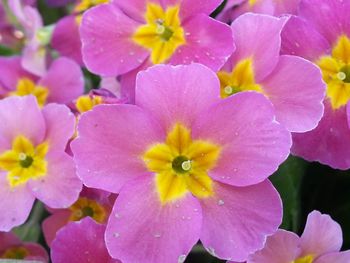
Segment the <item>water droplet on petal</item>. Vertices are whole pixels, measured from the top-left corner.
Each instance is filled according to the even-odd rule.
[[[218,205],[221,206],[225,204],[223,200],[219,199],[221,200],[218,200]]]
[[[152,235],[156,238],[160,238],[161,236],[161,234],[159,233],[155,233]]]
[[[117,238],[121,235],[120,234],[116,232],[116,233],[113,234],[114,237]]]

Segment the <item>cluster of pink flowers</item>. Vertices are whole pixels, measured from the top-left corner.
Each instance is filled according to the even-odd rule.
[[[350,168],[350,40],[350,0],[229,0],[215,19],[209,15],[220,6],[222,0],[48,0],[47,4],[53,6],[70,5],[69,13],[54,24],[45,25],[34,1],[22,0],[5,0],[0,7],[0,43],[17,51],[16,55],[0,57],[0,232],[0,258],[25,259],[49,262],[48,252],[40,245],[21,241],[10,231],[24,223],[30,215],[34,202],[42,202],[49,214],[41,224],[52,263],[96,262],[149,263],[183,263],[192,248],[200,241],[204,248],[215,257],[232,262],[265,263],[350,263],[350,251],[339,252],[342,244],[342,232],[340,226],[328,216],[315,211],[310,214],[302,236],[280,229],[283,207],[279,194],[268,179],[291,154],[344,170]],[[100,84],[87,82],[86,74],[100,76]]]

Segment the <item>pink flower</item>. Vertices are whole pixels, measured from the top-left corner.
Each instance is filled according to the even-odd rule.
[[[220,84],[214,72],[201,64],[181,65],[183,66],[158,65],[138,74],[136,88],[136,105],[100,105],[82,115],[78,127],[78,137],[71,144],[80,177],[86,186],[98,188],[119,194],[108,222],[106,233],[106,245],[111,255],[125,263],[132,262],[154,263],[183,262],[194,244],[200,239],[209,252],[221,258],[242,261],[251,253],[262,247],[266,236],[275,232],[281,221],[282,208],[279,196],[267,178],[288,155],[291,143],[290,134],[275,120],[273,106],[263,95],[253,92],[240,93],[225,99],[220,99]]]
[[[105,226],[98,224],[90,218],[85,218],[79,222],[71,222],[59,231],[55,239],[52,243],[51,252],[51,258],[53,263],[81,263],[85,262],[94,263],[120,263],[120,261],[111,258],[105,246],[104,238]]]
[[[218,15],[217,19],[226,23],[230,23],[241,15],[247,12],[251,12],[271,15],[278,16],[285,14],[296,14],[298,6],[301,0],[286,0],[280,1],[282,0],[228,0],[223,11]]]
[[[4,232],[0,232],[0,259],[15,259],[34,260],[39,261],[45,263],[49,262],[49,258],[46,251],[43,247],[38,244],[30,242],[23,242],[16,236],[10,232],[6,233]]]
[[[100,5],[84,13],[81,28],[82,50],[84,62],[91,71],[104,76],[114,76],[126,73],[140,67],[146,60],[151,64],[165,63],[176,64],[188,64],[192,62],[199,62],[215,70],[220,68],[234,49],[231,33],[228,26],[207,16],[220,4],[220,0],[198,2],[193,0],[185,1],[175,0],[159,1],[133,0],[131,1],[113,1],[109,4]]]
[[[317,128],[309,132],[302,134],[295,134],[293,137],[293,146],[292,150],[293,154],[300,156],[310,161],[318,161],[322,163],[338,169],[350,169],[350,131],[348,126],[349,114],[346,112],[349,111],[350,87],[350,30],[349,21],[350,1],[328,0],[302,0],[299,9],[299,16],[292,16],[288,21],[282,33],[282,52],[285,54],[291,54],[301,56],[314,62],[321,68],[323,78],[327,85],[326,97],[324,101],[325,109],[324,115]]]
[[[54,61],[53,62],[45,75],[39,78],[22,68],[20,57],[14,56],[16,57],[0,57],[0,72],[3,72],[0,76],[0,97],[2,98],[14,95],[23,96],[30,95],[30,94],[35,96],[40,106],[43,106],[47,103],[54,102],[66,104],[75,99],[83,93],[84,89],[84,80],[82,72],[79,66],[72,61],[66,58],[59,58]]]
[[[27,219],[36,198],[48,206],[54,208],[62,208],[70,206],[78,197],[81,187],[81,182],[76,176],[74,163],[72,158],[64,152],[67,142],[73,134],[75,118],[66,106],[54,104],[49,104],[40,109],[34,96],[21,97],[13,96],[0,101],[0,157],[0,231],[9,231],[12,227],[20,225]]]
[[[105,224],[110,214],[115,197],[113,197],[108,193],[104,191],[88,188],[84,188],[81,193],[79,198],[74,204],[69,207],[65,209],[49,209],[52,215],[47,218],[43,221],[42,227],[45,239],[48,245],[51,246],[51,243],[55,237],[58,230],[65,226],[65,225],[71,221],[79,221],[86,217],[90,217],[100,224]]]
[[[301,263],[345,263],[350,262],[350,251],[339,252],[342,245],[342,232],[340,226],[327,215],[322,214],[318,211],[314,211],[309,214],[305,228],[301,238],[292,232],[281,230],[277,231],[274,235],[268,237],[264,248],[249,257],[246,263],[288,263],[292,262]]]
[[[277,121],[284,125],[289,131],[296,132],[303,132],[308,131],[316,127],[323,114],[323,100],[325,91],[325,87],[320,70],[313,64],[306,60],[299,57],[288,55],[284,55],[280,56],[281,38],[280,34],[286,19],[280,19],[270,16],[258,14],[245,14],[236,19],[232,24],[232,29],[236,50],[223,68],[218,74],[221,83],[221,97],[227,97],[238,92],[242,92],[252,90],[262,93],[271,101],[274,107]]]

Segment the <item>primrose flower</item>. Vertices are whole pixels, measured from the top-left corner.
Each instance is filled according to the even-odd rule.
[[[200,64],[178,66],[158,65],[138,74],[136,89],[136,104],[100,105],[82,115],[78,125],[78,136],[71,144],[80,177],[86,186],[98,188],[115,193],[119,193],[108,221],[106,233],[106,244],[110,254],[125,263],[132,262],[154,263],[167,262],[183,262],[194,244],[200,239],[209,252],[221,258],[242,261],[251,253],[262,247],[266,236],[275,232],[281,221],[281,202],[277,192],[266,178],[276,170],[278,166],[288,156],[291,140],[289,132],[275,120],[273,107],[263,95],[253,92],[240,93],[225,99],[220,99],[220,84],[214,72]]]
[[[317,211],[313,211],[308,216],[306,225],[303,233],[300,237],[292,232],[281,230],[277,231],[274,235],[268,237],[264,248],[249,257],[246,263],[345,263],[350,262],[350,250],[342,252],[339,252],[342,245],[342,230],[338,223],[332,220],[330,216],[322,214]]]
[[[199,62],[215,70],[220,68],[234,49],[231,33],[228,26],[209,17],[210,13],[220,4],[221,0],[203,1],[199,4],[196,0],[182,1],[161,1],[131,0],[129,1],[115,1],[92,8],[84,13],[80,30],[83,47],[82,48],[83,58],[86,65],[92,72],[105,76],[115,76],[126,73],[141,66],[145,62],[152,64],[166,63],[175,64],[188,64],[192,62]]]
[[[111,194],[104,191],[88,188],[84,188],[80,195],[78,199],[74,204],[69,207],[65,209],[53,209],[47,208],[53,214],[44,220],[42,226],[45,239],[48,245],[50,246],[53,239],[55,238],[57,231],[71,221],[79,221],[86,217],[90,217],[100,224],[104,224],[106,223],[112,208],[113,202],[115,198],[111,196]]]
[[[40,78],[23,69],[21,65],[21,58],[17,56],[12,57],[0,57],[0,72],[3,72],[0,76],[0,98],[16,95],[19,96],[34,95],[36,98],[40,106],[44,106],[47,103],[54,102],[66,104],[77,98],[84,90],[84,81],[82,72],[79,66],[73,61],[66,58],[59,58],[53,61],[46,74]]]
[[[286,19],[280,19],[270,16],[250,13],[242,15],[232,23],[232,28],[236,50],[221,71],[218,72],[221,86],[221,96],[225,98],[238,92],[242,92],[252,90],[264,94],[272,103],[274,107],[277,121],[284,125],[289,131],[296,132],[303,132],[308,131],[316,127],[323,114],[323,101],[325,90],[325,85],[322,80],[322,76],[320,70],[313,64],[306,60],[299,57],[288,55],[280,56],[281,37],[280,34]]]
[[[326,96],[324,100],[325,112],[317,128],[307,133],[294,135],[292,153],[302,157],[310,161],[318,161],[322,163],[338,169],[350,169],[350,132],[348,124],[350,116],[349,102],[350,96],[350,30],[349,21],[350,1],[328,0],[302,0],[299,9],[299,16],[292,16],[288,21],[282,33],[282,52],[285,54],[294,54],[309,59],[315,63],[321,68],[323,79],[327,83]]]
[[[223,11],[218,15],[217,19],[224,22],[229,23],[241,15],[247,12],[251,12],[271,15],[278,16],[285,14],[296,14],[298,6],[301,0],[282,0],[284,1],[278,0],[228,0]]]
[[[27,219],[36,197],[48,206],[54,208],[62,208],[67,207],[76,201],[81,190],[81,182],[76,176],[74,163],[72,158],[64,152],[68,141],[74,133],[75,117],[65,105],[49,104],[40,109],[34,96],[17,97],[13,96],[0,101],[0,157],[0,231],[8,231],[13,227],[21,224]]]
[[[30,242],[23,242],[16,236],[10,232],[0,232],[0,259],[15,259],[30,260],[34,260],[45,263],[49,262],[49,258],[46,251],[43,247],[38,244]]]
[[[55,239],[52,243],[51,252],[51,258],[53,263],[80,263],[84,262],[95,263],[120,263],[120,261],[111,258],[105,246],[104,238],[105,226],[96,223],[91,218],[85,218],[79,222],[71,222],[59,231]]]

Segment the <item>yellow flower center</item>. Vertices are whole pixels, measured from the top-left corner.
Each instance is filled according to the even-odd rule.
[[[11,150],[6,151],[0,155],[0,169],[7,171],[7,179],[11,188],[19,185],[24,184],[31,179],[37,179],[46,175],[47,169],[47,162],[45,159],[48,149],[48,144],[45,142],[35,147],[25,136],[19,136],[14,139]]]
[[[5,251],[0,257],[0,258],[7,259],[24,259],[29,255],[29,251],[25,248],[20,246],[21,247],[13,247],[6,250]]]
[[[76,102],[76,106],[77,110],[81,113],[83,113],[90,110],[95,106],[103,103],[103,98],[100,96],[95,96],[83,95],[78,98]]]
[[[39,106],[43,107],[45,105],[49,92],[47,88],[38,85],[38,86],[31,80],[27,78],[21,78],[17,83],[17,85],[16,90],[9,93],[7,94],[10,96],[14,95],[21,96],[34,95],[36,98],[38,102]]]
[[[94,200],[83,197],[80,197],[73,205],[68,208],[71,210],[71,214],[69,220],[72,221],[78,221],[88,216],[92,218],[97,222],[99,223],[103,223],[105,221],[106,217],[106,212],[104,207]]]
[[[169,59],[178,47],[185,44],[184,31],[181,25],[181,22],[179,16],[179,6],[172,6],[164,10],[160,5],[148,2],[145,17],[147,24],[140,26],[133,35],[133,41],[139,45],[151,50],[151,61],[155,64],[162,63]]]
[[[195,196],[199,198],[205,198],[213,195],[213,189],[212,180],[208,175],[208,171],[213,168],[216,164],[220,154],[221,148],[213,143],[201,140],[192,140],[190,130],[181,124],[177,123],[168,134],[165,143],[156,144],[151,147],[144,153],[143,158],[148,170],[156,174],[156,185],[160,200],[164,204],[182,197],[189,191]]]
[[[74,12],[79,13],[83,12],[90,8],[100,4],[107,3],[110,1],[108,0],[82,0],[76,6],[75,5]]]
[[[237,65],[233,68],[232,72],[220,71],[217,73],[220,81],[221,91],[221,98],[225,98],[229,96],[238,92],[244,91],[251,90],[259,92],[263,92],[262,88],[257,84],[255,82],[252,59],[244,59],[237,63]]]
[[[322,71],[323,79],[327,85],[327,96],[331,103],[332,109],[337,109],[347,104],[350,98],[350,40],[346,35],[341,35],[338,40],[332,51],[331,56],[324,56],[320,58],[317,62]]]
[[[306,256],[301,258],[299,258],[292,262],[290,263],[312,263],[313,261],[313,256],[311,255]]]

